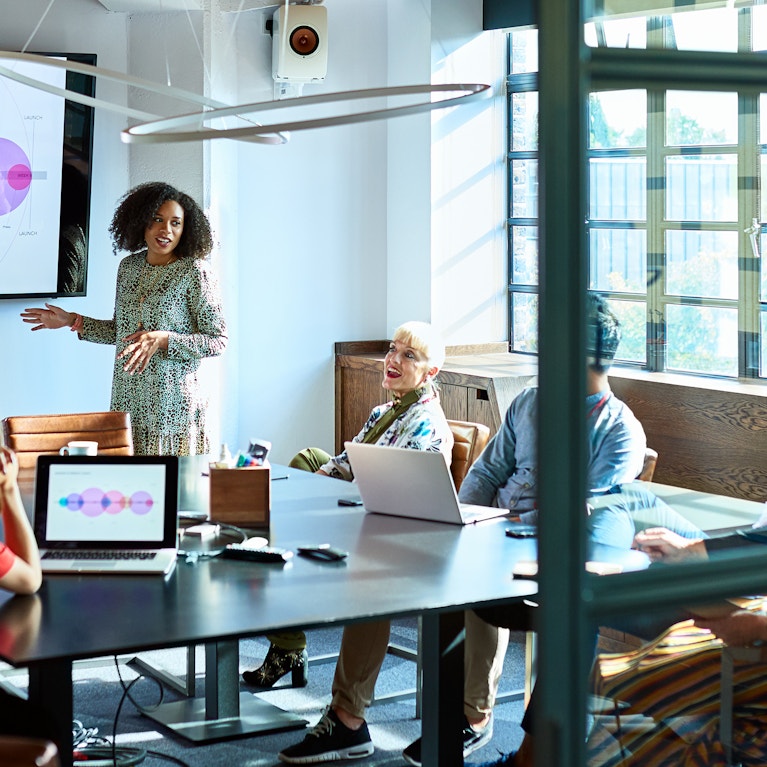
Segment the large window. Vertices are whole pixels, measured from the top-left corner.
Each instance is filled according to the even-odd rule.
[[[767,246],[767,201],[759,194],[767,169],[767,92],[637,88],[591,92],[588,107],[588,206],[589,288],[607,294],[625,329],[619,360],[649,369],[732,377],[767,377],[767,272],[759,255]],[[537,352],[538,214],[538,154],[537,31],[522,30],[510,32],[508,61],[509,161],[510,344],[512,351]],[[767,50],[767,7],[678,12],[672,16],[605,19],[585,25],[585,42],[592,47],[649,48],[730,52]]]

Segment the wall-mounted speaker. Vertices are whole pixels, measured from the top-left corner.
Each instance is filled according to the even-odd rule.
[[[273,14],[272,27],[273,42],[272,73],[274,81],[305,83],[324,81],[327,69],[327,9],[321,5],[292,4],[287,6],[283,5]]]

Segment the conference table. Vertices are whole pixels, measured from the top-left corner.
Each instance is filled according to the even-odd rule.
[[[204,740],[216,740],[219,728],[228,729],[224,736],[249,734],[242,704],[257,701],[257,696],[239,692],[236,640],[273,631],[317,628],[402,616],[422,617],[423,698],[422,709],[424,765],[446,767],[462,764],[463,649],[459,639],[465,608],[517,601],[536,594],[535,581],[511,577],[516,561],[536,559],[536,540],[508,538],[504,517],[464,527],[367,513],[361,508],[338,506],[338,498],[351,495],[348,482],[272,465],[269,543],[293,550],[304,544],[328,543],[350,552],[341,562],[322,562],[297,556],[284,565],[237,561],[214,556],[181,556],[170,576],[115,576],[69,575],[47,576],[37,596],[7,598],[0,608],[0,659],[29,671],[29,700],[44,707],[56,721],[63,767],[71,766],[72,667],[75,660],[197,644],[206,645],[206,692],[197,716],[209,730]],[[200,459],[180,459],[180,511],[203,511],[207,503],[207,463]],[[285,728],[303,726],[303,721],[286,712]],[[21,487],[28,500],[30,484]]]
[[[767,506],[761,502],[720,495],[652,482],[643,484],[659,498],[663,500],[687,519],[709,534],[725,533],[735,529],[753,526],[759,522],[767,510]]]

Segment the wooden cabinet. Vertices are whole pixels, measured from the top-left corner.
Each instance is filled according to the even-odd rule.
[[[449,347],[446,362],[437,378],[442,406],[448,419],[480,422],[488,426],[493,434],[497,431],[511,401],[522,389],[535,381],[537,370],[536,358],[507,353],[505,344],[488,344],[479,346]],[[336,343],[336,451],[341,452],[344,442],[357,434],[368,417],[373,407],[389,400],[388,393],[381,386],[383,375],[383,362],[389,341]]]

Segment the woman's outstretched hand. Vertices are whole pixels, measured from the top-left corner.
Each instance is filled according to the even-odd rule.
[[[46,303],[44,308],[26,308],[20,315],[24,322],[36,325],[30,329],[34,331],[42,329],[57,329],[63,327],[71,327],[76,319],[77,315],[66,311],[57,306]]]

